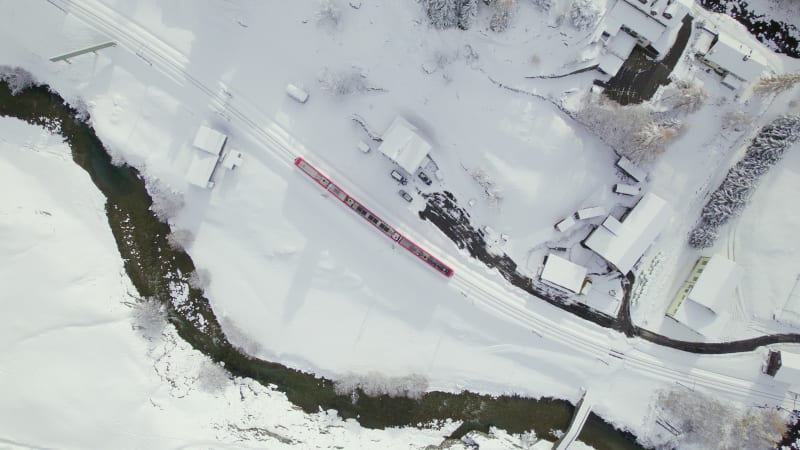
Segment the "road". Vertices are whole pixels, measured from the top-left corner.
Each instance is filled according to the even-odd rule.
[[[676,367],[665,363],[645,352],[634,347],[637,339],[627,339],[621,334],[609,334],[596,324],[571,316],[557,322],[528,307],[528,295],[514,288],[489,279],[462,263],[457,257],[450,255],[416,232],[413,224],[382,207],[367,191],[347,183],[347,176],[339,172],[320,155],[311,151],[241,94],[220,82],[211,87],[185,69],[189,64],[188,58],[147,30],[103,4],[94,0],[46,0],[50,3],[112,39],[121,47],[137,55],[152,67],[180,85],[195,89],[230,119],[230,124],[240,135],[250,137],[275,159],[276,164],[285,164],[291,168],[297,155],[309,158],[333,179],[394,226],[402,226],[404,234],[441,258],[456,271],[451,283],[453,288],[466,293],[469,301],[480,306],[492,314],[531,330],[543,338],[571,347],[575,351],[593,359],[621,361],[626,368],[657,380],[682,383],[705,388],[731,398],[752,402],[754,398],[789,408],[793,407],[793,399],[773,391],[770,386],[755,384],[750,379],[742,379],[692,366]],[[649,338],[644,332],[641,337]]]

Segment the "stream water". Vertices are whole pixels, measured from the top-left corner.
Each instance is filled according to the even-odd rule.
[[[32,124],[43,126],[63,136],[71,148],[74,161],[89,174],[93,182],[105,196],[107,217],[128,275],[142,297],[157,298],[170,308],[169,317],[181,336],[195,348],[217,361],[224,361],[226,368],[234,375],[252,378],[264,384],[272,384],[285,393],[291,402],[312,414],[320,408],[337,410],[343,418],[356,418],[363,426],[377,428],[418,424],[451,418],[465,422],[451,437],[457,438],[471,430],[487,430],[492,425],[517,434],[533,429],[538,436],[546,437],[552,429],[566,430],[575,407],[567,401],[550,399],[532,399],[513,396],[494,397],[466,392],[460,393],[429,392],[419,399],[393,398],[386,396],[370,397],[358,391],[355,395],[337,395],[331,381],[274,363],[248,357],[228,343],[208,302],[199,290],[191,289],[187,303],[176,309],[170,297],[170,283],[185,283],[194,266],[186,252],[173,250],[165,241],[170,227],[157,219],[149,209],[152,202],[139,171],[129,166],[114,166],[108,153],[91,127],[77,117],[76,111],[67,106],[62,98],[45,86],[34,86],[14,96],[5,82],[0,82],[0,115],[15,117]],[[641,449],[633,435],[617,430],[592,413],[579,439],[599,450]]]

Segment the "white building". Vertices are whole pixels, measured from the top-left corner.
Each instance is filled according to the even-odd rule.
[[[382,153],[388,157],[409,174],[415,173],[429,153],[432,147],[425,139],[421,137],[416,127],[403,118],[398,116],[394,120],[386,131],[382,136],[382,142],[378,149]]]
[[[715,255],[708,260],[704,268],[689,281],[694,283],[686,297],[680,304],[672,317],[676,320],[702,335],[708,337],[714,337],[719,336],[722,329],[727,322],[727,311],[732,304],[734,291],[743,272],[742,268],[732,261],[720,255]]]
[[[766,69],[768,65],[767,61],[761,54],[725,33],[721,32],[712,37],[710,46],[706,48],[700,48],[697,55],[700,60],[712,68],[723,77],[721,82],[732,89],[737,89],[744,83],[748,83],[759,78]],[[709,41],[706,37],[703,42]],[[705,33],[711,33],[705,29]]]
[[[541,279],[544,283],[560,289],[566,290],[572,293],[582,293],[583,289],[586,284],[587,269],[566,259],[551,253],[546,257],[543,272],[542,270]]]
[[[617,0],[609,10],[601,27],[602,32],[601,39],[605,43],[606,51],[600,58],[598,62],[598,69],[610,75],[614,76],[637,44],[643,47],[652,49],[659,54],[664,54],[670,49],[681,26],[683,19],[692,7],[692,0]]]
[[[643,170],[638,167],[631,161],[623,156],[617,161],[616,165],[624,172],[628,175],[635,180],[640,182],[645,180],[647,173]]]
[[[196,150],[192,155],[192,159],[186,175],[187,181],[200,187],[207,188],[212,188],[214,184],[211,180],[215,169],[227,140],[227,136],[212,129],[205,126],[201,126],[196,133],[193,143]]]
[[[671,208],[664,200],[652,193],[647,193],[621,222],[610,216],[585,239],[584,245],[592,250],[624,274],[628,273],[643,254],[667,224],[671,217]]]

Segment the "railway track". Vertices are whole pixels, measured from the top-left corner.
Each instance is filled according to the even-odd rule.
[[[613,339],[600,331],[606,330],[591,323],[570,318],[570,327],[559,326],[542,315],[526,307],[526,299],[519,293],[509,291],[496,282],[488,280],[460,262],[448,260],[455,273],[450,284],[466,293],[468,299],[480,303],[493,314],[532,331],[543,338],[566,344],[574,350],[593,358],[619,360],[627,367],[651,378],[664,381],[686,383],[714,391],[735,399],[747,401],[757,398],[792,408],[793,400],[769,391],[762,386],[755,389],[750,381],[692,367],[676,368],[667,366],[649,355],[632,348],[631,342],[618,339],[619,347],[615,348]],[[330,176],[341,184],[348,178],[337,171],[321,157],[309,151],[270,117],[222,82],[218,82],[213,87],[184,70],[189,62],[186,57],[139,25],[123,17],[110,8],[96,1],[76,0],[46,0],[56,7],[82,20],[91,27],[113,38],[119,46],[129,51],[178,84],[194,88],[211,101],[211,105],[228,118],[237,129],[263,147],[278,163],[292,168],[296,156],[310,156]],[[441,254],[448,254],[416,232],[405,221],[388,211],[382,210],[370,195],[355,186],[346,186],[347,190],[360,198],[371,201],[376,213],[402,228],[402,232],[429,249]]]

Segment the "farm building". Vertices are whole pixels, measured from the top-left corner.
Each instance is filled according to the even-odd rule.
[[[732,296],[743,271],[736,263],[720,255],[716,255],[712,257],[704,257],[700,258],[691,273],[686,283],[667,311],[667,315],[700,334],[709,337],[718,336],[721,329],[726,323],[727,311],[732,302]]]
[[[691,0],[658,0],[652,1],[630,0],[617,0],[606,14],[604,21],[600,28],[602,32],[600,39],[605,43],[605,54],[599,59],[598,67],[602,72],[614,76],[625,61],[630,55],[636,45],[648,48],[658,54],[665,54],[671,47],[684,18],[691,8],[692,4]]]
[[[417,127],[398,115],[386,131],[382,136],[383,140],[378,150],[393,161],[401,168],[410,174],[415,173],[429,153],[432,147],[432,145],[419,135]]]
[[[584,245],[602,257],[610,264],[624,274],[628,273],[666,225],[671,217],[671,209],[665,201],[654,194],[648,193],[638,202],[625,219],[621,222],[612,217],[607,218],[602,225],[596,228],[584,241]]]
[[[708,48],[701,48],[697,55],[699,59],[722,76],[722,83],[733,89],[738,89],[741,85],[758,79],[768,66],[766,59],[756,51],[728,35],[722,32],[714,35]],[[705,30],[706,33],[711,33]]]
[[[559,289],[566,290],[572,293],[583,293],[586,282],[587,269],[566,259],[551,253],[545,258],[544,267],[541,276],[541,280],[546,284],[550,285]]]
[[[227,136],[212,129],[205,126],[201,126],[196,133],[193,144],[196,150],[192,155],[192,160],[190,164],[186,175],[187,181],[197,186],[205,188],[212,188],[214,184],[211,179],[224,147],[227,141]]]

